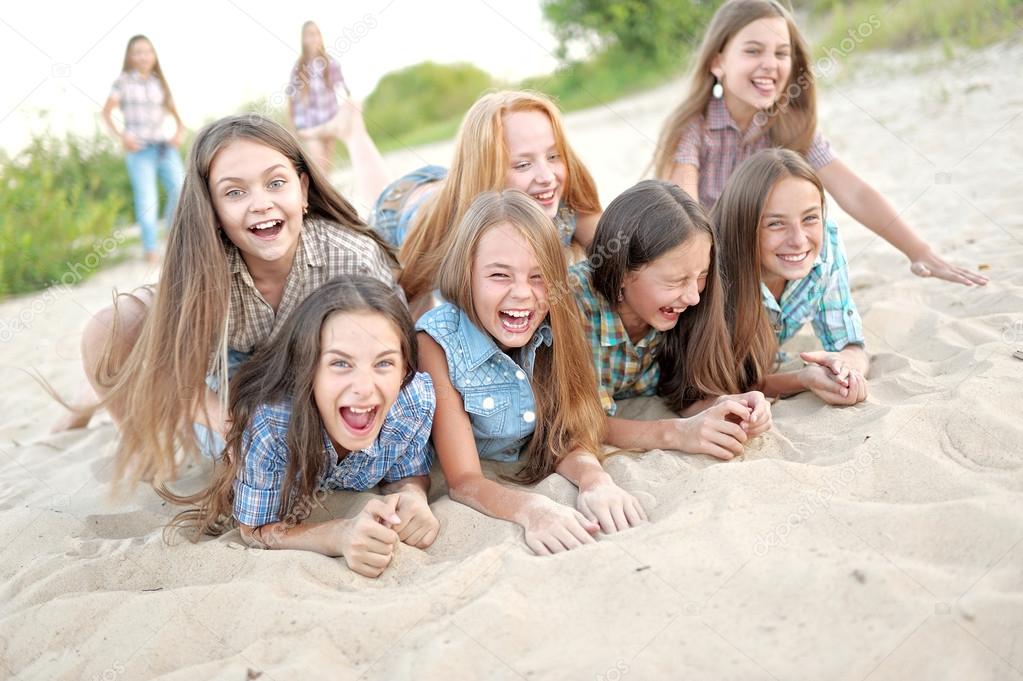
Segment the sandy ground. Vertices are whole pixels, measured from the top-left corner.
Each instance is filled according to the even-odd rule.
[[[434,509],[444,525],[437,543],[426,552],[403,546],[385,576],[373,582],[349,573],[342,561],[309,553],[246,551],[234,533],[196,545],[165,545],[160,530],[174,512],[145,488],[118,504],[107,499],[114,429],[106,417],[75,433],[46,434],[58,409],[20,369],[35,367],[69,395],[79,380],[79,333],[88,315],[109,301],[112,287],[126,288],[154,279],[140,264],[107,268],[82,285],[0,303],[3,389],[0,406],[0,677],[22,679],[635,679],[1023,679],[1023,419],[1023,362],[1011,356],[1023,346],[1023,97],[1018,86],[1023,48],[1000,46],[946,60],[936,55],[870,56],[821,92],[821,126],[842,159],[877,186],[929,240],[954,261],[986,270],[993,282],[981,291],[914,278],[893,249],[839,213],[873,361],[870,400],[854,408],[832,409],[805,395],[775,405],[776,427],[733,463],[657,451],[609,460],[610,474],[647,504],[650,524],[551,559],[531,556],[517,529],[447,499],[438,476]],[[570,139],[594,173],[605,203],[642,176],[661,120],[679,95],[679,84],[567,117]],[[395,174],[424,161],[447,164],[451,144],[439,144],[387,157]],[[575,491],[554,475],[536,489],[571,505]],[[334,494],[328,512],[350,513],[364,495]],[[653,416],[661,407],[651,401],[635,401],[628,409]],[[804,333],[790,347],[809,348],[816,342]]]

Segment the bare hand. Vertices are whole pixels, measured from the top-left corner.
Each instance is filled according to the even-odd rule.
[[[677,449],[694,454],[707,454],[723,460],[729,460],[742,453],[749,436],[740,424],[751,420],[751,409],[746,405],[731,398],[721,400],[702,412],[691,417],[678,419],[675,423],[678,432]]]
[[[405,487],[397,494],[398,498],[396,512],[401,522],[391,527],[403,543],[422,549],[426,549],[433,543],[439,533],[440,523],[430,509],[426,494],[419,488],[410,485]]]
[[[739,424],[745,431],[749,438],[754,438],[768,431],[772,426],[773,420],[770,403],[761,391],[749,391],[741,394],[721,396],[715,403],[719,403],[730,399],[738,402],[750,410],[750,415],[748,420],[743,421]]]
[[[860,372],[845,365],[833,363],[812,363],[800,370],[800,380],[805,387],[829,404],[846,406],[856,404],[866,399],[867,395],[867,381]]]
[[[598,523],[603,533],[610,534],[633,527],[647,520],[646,514],[638,500],[607,477],[604,481],[599,482],[579,491],[576,502],[576,507],[589,521]]]
[[[589,520],[577,511],[539,495],[535,495],[536,499],[527,510],[526,520],[523,524],[526,544],[538,555],[548,555],[574,549],[584,544],[595,543],[594,539],[591,535],[599,530],[599,524]]]
[[[950,264],[932,251],[928,251],[917,258],[911,258],[911,270],[915,275],[926,278],[933,277],[968,286],[977,285],[985,285],[990,281],[987,277],[963,268]]]
[[[123,149],[127,152],[135,152],[142,149],[142,144],[134,134],[127,132],[125,132],[122,136],[121,140]]]
[[[374,578],[379,576],[390,563],[399,540],[398,534],[387,525],[398,525],[401,521],[396,512],[398,494],[380,498],[371,499],[355,517],[339,522],[340,534],[339,538],[340,552],[351,570],[364,576]]]

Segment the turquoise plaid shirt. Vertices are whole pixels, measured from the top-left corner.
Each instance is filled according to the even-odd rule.
[[[429,475],[433,455],[428,445],[436,403],[433,381],[428,374],[420,372],[402,389],[387,415],[377,439],[369,447],[349,454],[340,460],[327,432],[322,430],[323,455],[327,461],[318,489],[341,489],[363,491],[381,482],[394,482],[408,477]],[[263,404],[256,409],[242,437],[242,449],[245,457],[234,484],[234,516],[240,524],[256,527],[280,520],[280,501],[290,452],[286,440],[291,414],[291,402],[276,404]]]
[[[861,318],[850,293],[847,262],[836,224],[827,219],[821,251],[808,275],[801,279],[787,282],[779,302],[764,283],[760,282],[763,302],[768,311],[768,316],[780,344],[794,335],[809,321],[825,350],[835,352],[850,344],[865,345]]]
[[[584,261],[569,267],[569,281],[582,317],[583,326],[592,351],[602,406],[609,416],[614,416],[617,409],[615,400],[633,397],[655,395],[659,377],[659,366],[656,360],[656,350],[664,335],[653,328],[635,344],[631,340],[618,315],[604,298],[593,289],[590,278],[591,269],[588,262]]]

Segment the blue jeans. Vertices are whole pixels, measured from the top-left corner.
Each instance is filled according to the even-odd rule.
[[[183,182],[183,165],[178,150],[166,143],[149,143],[138,151],[126,154],[125,160],[133,191],[135,217],[140,227],[143,249],[146,253],[155,252],[157,245],[158,188],[157,183],[158,178],[165,188],[168,197],[163,216],[168,223],[173,216]]]
[[[205,457],[215,460],[220,458],[226,446],[226,442],[221,434],[212,430],[205,424],[193,422],[193,428],[199,447],[200,453]],[[250,358],[252,353],[241,352],[233,349],[228,349],[228,378],[232,377],[240,367],[244,363]],[[214,392],[219,393],[219,381],[217,376],[209,374],[206,378],[206,385]]]

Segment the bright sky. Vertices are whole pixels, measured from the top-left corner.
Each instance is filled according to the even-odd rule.
[[[87,132],[100,123],[98,113],[121,66],[127,40],[139,32],[151,38],[185,123],[192,129],[215,117],[235,112],[241,104],[254,100],[276,102],[300,49],[300,25],[309,18],[319,23],[328,49],[339,61],[356,98],[366,98],[384,73],[425,60],[447,63],[467,60],[499,78],[511,80],[552,71],[555,41],[542,18],[539,0],[350,0],[343,2],[271,2],[267,0],[185,0],[173,3],[150,0],[86,2],[6,2],[0,16],[0,63],[5,64],[0,99],[0,146],[12,153],[23,146],[31,133],[47,126],[58,133],[66,129]]]

